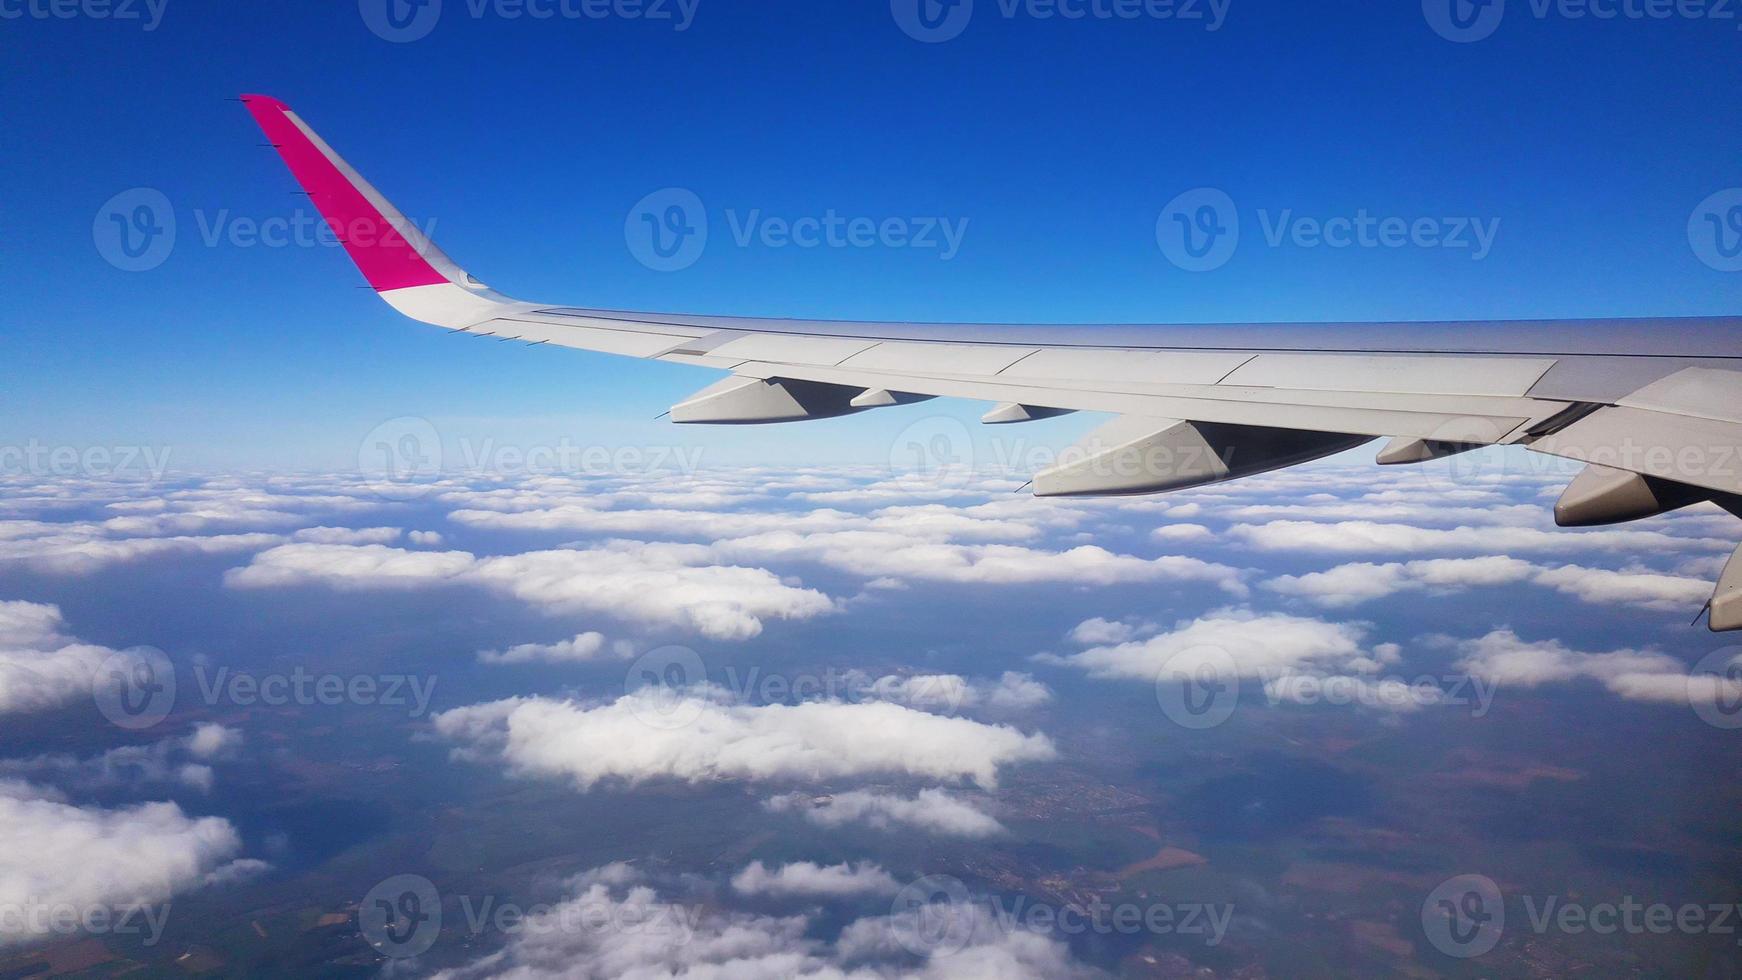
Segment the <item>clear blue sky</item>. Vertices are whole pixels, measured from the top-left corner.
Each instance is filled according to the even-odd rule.
[[[1708,194],[1742,185],[1742,33],[1736,20],[1577,19],[1515,0],[1490,38],[1456,44],[1435,33],[1418,2],[1343,4],[1232,0],[1220,29],[1172,17],[1040,19],[1033,7],[981,0],[957,38],[923,44],[901,30],[888,2],[701,0],[687,31],[642,17],[515,19],[481,0],[450,0],[426,38],[395,44],[371,31],[358,3],[166,3],[160,23],[31,17],[27,0],[3,0],[0,61],[10,97],[0,135],[0,277],[0,444],[171,445],[186,465],[345,466],[362,434],[384,419],[415,414],[505,437],[710,443],[725,453],[881,461],[892,421],[869,419],[759,431],[673,431],[648,420],[709,377],[691,370],[457,339],[399,318],[370,294],[339,249],[206,246],[201,225],[288,217],[307,205],[233,96],[251,90],[282,97],[472,272],[513,296],[608,307],[839,318],[1085,322],[1726,314],[1742,313],[1742,274],[1708,267],[1688,244],[1688,216]],[[932,250],[737,247],[730,223],[761,215],[967,219],[960,254],[945,262]],[[1263,225],[1282,216],[1351,217],[1499,220],[1492,250],[1269,246]],[[685,187],[705,202],[713,230],[706,253],[689,269],[659,273],[637,262],[625,242],[625,217],[647,193]],[[1206,186],[1229,194],[1243,222],[1239,252],[1212,272],[1182,271],[1157,247],[1157,215],[1175,195]],[[159,268],[130,274],[103,260],[92,225],[111,196],[138,186],[162,191],[177,215],[177,246]]]

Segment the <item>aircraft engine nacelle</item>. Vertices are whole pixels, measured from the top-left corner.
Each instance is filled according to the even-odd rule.
[[[1371,440],[1370,436],[1125,416],[1100,427],[1062,454],[1058,464],[1036,475],[1033,486],[1036,496],[1097,496],[1149,494],[1217,483],[1305,462],[1358,446]]]

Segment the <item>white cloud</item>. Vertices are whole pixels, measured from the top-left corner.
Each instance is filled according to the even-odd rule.
[[[1363,648],[1366,628],[1358,624],[1338,623],[1281,614],[1260,614],[1244,611],[1224,610],[1178,624],[1174,629],[1140,640],[1094,647],[1052,661],[1086,670],[1092,677],[1129,678],[1153,682],[1165,672],[1183,676],[1205,666],[1218,670],[1233,669],[1242,677],[1273,676],[1306,668],[1367,672],[1377,667],[1381,657]]]
[[[986,584],[1077,583],[1095,585],[1166,581],[1210,583],[1237,596],[1247,593],[1238,569],[1189,557],[1167,556],[1151,559],[1114,553],[1098,546],[1086,545],[1062,551],[1001,544],[956,544],[879,531],[856,531],[807,533],[779,531],[717,542],[714,549],[727,558],[794,559],[814,561],[868,578]]]
[[[140,789],[151,786],[183,786],[209,793],[216,777],[209,763],[233,756],[243,743],[242,732],[218,724],[202,723],[188,737],[164,739],[150,744],[120,746],[87,758],[60,753],[17,759],[0,760],[0,774],[19,774],[54,783],[57,787],[89,791],[119,788]]]
[[[1350,521],[1327,523],[1295,521],[1273,521],[1262,525],[1238,524],[1228,530],[1230,538],[1254,548],[1269,551],[1313,551],[1335,553],[1489,552],[1511,554],[1523,552],[1561,552],[1588,549],[1638,551],[1703,551],[1732,549],[1735,543],[1713,538],[1686,537],[1646,530],[1543,530],[1525,527],[1463,526],[1447,529],[1417,527],[1405,524]]]
[[[190,818],[174,803],[152,803],[115,809],[72,806],[53,793],[13,782],[0,787],[0,864],[0,905],[14,909],[123,909],[157,905],[173,895],[226,877],[224,872],[241,848],[240,836],[230,822],[216,817]],[[54,926],[23,916],[0,916],[0,945],[24,943],[57,936]]]
[[[199,723],[186,742],[187,750],[196,757],[209,760],[233,754],[242,745],[244,738],[240,730],[214,723]]]
[[[1135,625],[1121,621],[1112,621],[1098,617],[1080,622],[1068,635],[1069,640],[1080,645],[1102,645],[1126,642],[1137,635],[1138,629]]]
[[[859,823],[880,830],[891,831],[909,827],[941,836],[984,838],[1003,834],[1007,831],[997,819],[942,789],[930,788],[919,791],[912,799],[868,790],[856,790],[815,798],[796,793],[774,797],[764,803],[772,812],[795,813],[820,826],[835,828]]]
[[[790,586],[766,569],[715,565],[706,546],[611,541],[597,548],[545,551],[497,557],[478,557],[466,552],[417,552],[378,546],[290,544],[258,554],[248,566],[227,572],[225,583],[233,588],[266,588],[313,583],[353,587],[412,589],[448,584],[480,586],[551,611],[607,614],[642,623],[688,629],[718,640],[741,640],[757,636],[768,618],[804,619],[835,612],[835,602],[819,591]]]
[[[292,535],[293,541],[323,544],[388,544],[398,540],[406,532],[400,527],[380,527],[357,529],[322,526],[302,529]]]
[[[1215,536],[1211,529],[1201,524],[1183,523],[1161,525],[1151,531],[1151,538],[1156,541],[1168,544],[1192,542],[1203,542],[1213,540]]]
[[[1545,568],[1534,577],[1535,582],[1594,604],[1625,604],[1657,610],[1697,610],[1713,593],[1712,581],[1657,573],[1638,569],[1616,571],[1568,565],[1557,568]]]
[[[719,780],[814,781],[869,775],[902,775],[937,780],[966,780],[990,788],[1002,766],[1053,759],[1056,749],[1044,735],[1029,735],[1011,727],[937,715],[885,702],[853,704],[831,701],[753,706],[733,704],[700,689],[680,695],[656,688],[646,688],[594,707],[542,698],[507,700],[451,710],[434,716],[436,730],[475,757],[496,757],[518,774],[571,779],[583,792],[608,779],[632,784],[662,778],[691,782]]]
[[[1458,591],[1469,588],[1529,583],[1554,589],[1587,602],[1602,604],[1625,604],[1660,610],[1695,608],[1710,595],[1712,586],[1706,581],[1639,570],[1616,571],[1572,565],[1549,567],[1510,557],[1489,557],[1419,560],[1406,563],[1352,563],[1309,574],[1280,576],[1263,583],[1268,590],[1302,598],[1328,608],[1342,608],[1404,592],[1419,591]]]
[[[1026,673],[1006,671],[995,681],[973,680],[954,674],[920,675],[888,675],[871,682],[866,687],[866,696],[897,702],[928,711],[951,711],[986,707],[998,710],[1022,710],[1036,707],[1052,700],[1052,690]]]
[[[1456,645],[1463,657],[1457,666],[1461,669],[1499,684],[1526,687],[1578,679],[1608,680],[1626,675],[1645,674],[1685,674],[1684,665],[1676,659],[1660,652],[1625,649],[1601,653],[1588,653],[1569,648],[1558,640],[1526,641],[1509,629],[1493,630],[1479,639],[1461,641]]]
[[[0,561],[19,561],[44,572],[66,575],[88,575],[112,565],[167,555],[218,554],[257,550],[280,543],[283,539],[279,535],[255,533],[207,536],[135,537],[111,538],[104,531],[90,524],[44,524],[33,534],[21,534],[19,528],[0,528]]]
[[[1047,936],[1008,928],[979,900],[953,906],[940,904],[852,921],[832,940],[816,936],[825,926],[818,915],[767,916],[723,909],[716,902],[670,900],[633,870],[619,865],[576,877],[569,899],[529,919],[499,951],[458,969],[435,974],[439,980],[510,977],[520,980],[613,980],[620,977],[678,980],[897,980],[1066,980],[1095,974],[1072,958],[1067,944]],[[923,926],[935,924],[941,916],[951,916],[950,937],[962,936],[962,943],[928,947]]]
[[[1539,568],[1524,560],[1497,556],[1464,559],[1438,559],[1386,564],[1359,563],[1343,565],[1324,571],[1295,576],[1284,575],[1264,583],[1264,587],[1279,593],[1304,598],[1329,608],[1345,607],[1407,591],[1430,589],[1450,591],[1469,587],[1511,584],[1528,580]]]
[[[758,860],[748,865],[731,879],[732,888],[741,894],[759,896],[832,898],[887,894],[894,894],[902,887],[891,875],[872,862],[823,866],[810,862],[789,863],[771,870]]]
[[[598,632],[585,632],[569,639],[550,644],[520,644],[501,651],[481,651],[478,656],[481,662],[492,664],[520,664],[537,662],[554,663],[569,663],[586,662],[599,659],[606,654],[606,638]]]
[[[84,643],[61,634],[65,626],[58,606],[13,601],[0,603],[0,714],[42,710],[58,706],[91,694],[91,677],[116,650]]]

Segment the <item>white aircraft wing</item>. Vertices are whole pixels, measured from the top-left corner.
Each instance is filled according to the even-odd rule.
[[[242,99],[372,286],[392,307],[417,320],[469,334],[720,369],[729,376],[670,409],[677,423],[750,424],[822,419],[940,396],[995,403],[983,421],[1004,425],[1081,410],[1116,415],[1033,480],[1042,496],[1154,493],[1217,482],[1315,459],[1384,436],[1379,463],[1410,464],[1489,445],[1514,445],[1587,463],[1555,508],[1565,526],[1617,523],[1708,501],[1742,515],[1742,317],[1665,319],[1337,324],[1095,325],[1069,326],[876,323],[634,313],[526,302],[501,295],[458,267],[283,103],[254,94]],[[1709,611],[1713,630],[1742,630],[1742,554],[1740,550],[1722,574]]]

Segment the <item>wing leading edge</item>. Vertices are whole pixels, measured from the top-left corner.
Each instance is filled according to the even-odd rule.
[[[459,332],[719,369],[731,376],[672,408],[679,423],[752,424],[827,418],[940,396],[994,402],[984,421],[1003,425],[1083,410],[1117,415],[1035,479],[1036,493],[1060,496],[1152,493],[1218,482],[1316,459],[1382,436],[1390,440],[1378,457],[1382,464],[1416,463],[1490,445],[1514,445],[1587,463],[1555,509],[1565,527],[1630,521],[1707,501],[1742,516],[1742,317],[1429,323],[1038,326],[848,322],[634,313],[523,302],[500,294],[459,268],[285,104],[264,95],[241,99],[378,295],[408,317]],[[1740,549],[1721,576],[1709,608],[1714,631],[1742,630],[1742,555]]]

